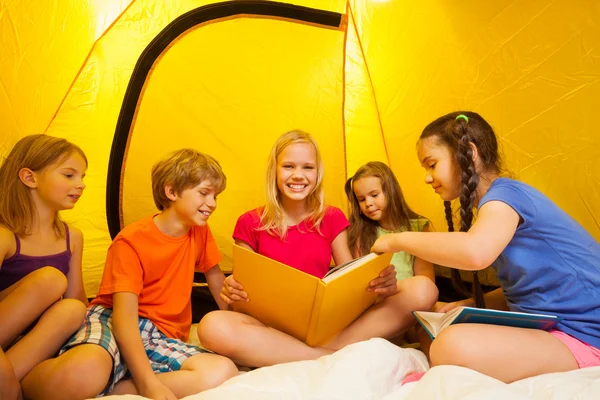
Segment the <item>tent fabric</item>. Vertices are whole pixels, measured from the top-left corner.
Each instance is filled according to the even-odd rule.
[[[66,138],[81,146],[89,158],[85,193],[73,211],[63,213],[65,219],[84,231],[84,281],[88,296],[96,294],[110,240],[107,195],[116,186],[120,202],[119,221],[125,224],[155,211],[150,190],[150,165],[173,149],[192,146],[219,159],[229,180],[210,223],[224,258],[222,268],[231,269],[231,234],[236,218],[244,211],[262,203],[266,160],[272,143],[282,132],[297,128],[314,133],[322,149],[326,168],[325,192],[329,203],[346,210],[343,187],[346,177],[368,160],[381,160],[391,165],[412,208],[431,219],[436,230],[445,230],[442,202],[423,182],[424,174],[416,158],[415,144],[421,129],[434,118],[459,108],[477,111],[491,122],[499,136],[507,165],[516,177],[542,190],[600,241],[600,135],[594,123],[600,92],[600,3],[590,0],[571,1],[505,0],[482,3],[477,1],[315,0],[282,3],[251,1],[217,3],[210,1],[109,0],[84,2],[46,2],[0,0],[0,154],[4,157],[20,137],[41,132]],[[292,11],[285,17],[246,12],[210,20],[186,29],[169,43],[151,65],[143,83],[121,157],[110,157],[136,65],[157,38],[177,19],[203,8],[221,9],[241,4],[246,7],[282,7]],[[296,19],[300,13],[326,15],[339,20],[336,26]],[[117,164],[118,184],[109,178],[110,167]]]

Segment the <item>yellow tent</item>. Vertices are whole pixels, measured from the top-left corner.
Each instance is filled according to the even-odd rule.
[[[193,147],[217,157],[228,176],[228,188],[219,199],[219,206],[210,223],[224,257],[223,268],[230,268],[231,232],[239,214],[262,203],[266,157],[275,137],[296,127],[314,133],[323,150],[326,168],[326,194],[330,203],[346,209],[342,188],[346,177],[368,160],[384,160],[392,166],[412,207],[432,220],[437,229],[445,229],[441,201],[423,182],[423,174],[415,155],[415,143],[421,129],[434,118],[459,108],[478,111],[494,125],[503,145],[507,164],[516,176],[545,192],[600,240],[600,134],[595,122],[600,96],[600,2],[594,1],[499,0],[494,2],[429,0],[319,0],[291,1],[287,4],[264,1],[233,1],[220,3],[196,0],[162,1],[157,0],[21,1],[0,0],[0,152],[4,156],[21,136],[39,132],[64,137],[81,146],[89,157],[87,188],[77,207],[63,216],[85,232],[84,277],[88,296],[96,294],[111,236],[122,226],[154,211],[149,182],[151,165],[168,152],[181,147]]]

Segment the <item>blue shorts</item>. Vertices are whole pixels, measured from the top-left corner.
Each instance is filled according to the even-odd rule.
[[[87,309],[86,316],[82,325],[79,329],[60,350],[59,355],[78,345],[85,344],[96,344],[108,351],[113,360],[113,369],[109,381],[101,394],[106,394],[113,390],[116,383],[125,378],[130,378],[125,362],[121,357],[112,330],[112,309],[100,305],[96,305]],[[148,319],[139,317],[138,322],[142,342],[153,371],[158,373],[178,371],[186,360],[195,355],[209,352],[196,346],[188,344],[180,340],[167,337]]]

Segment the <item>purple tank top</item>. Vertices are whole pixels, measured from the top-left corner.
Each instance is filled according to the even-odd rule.
[[[44,256],[34,256],[24,255],[20,253],[21,242],[15,233],[16,247],[16,253],[3,261],[0,270],[0,291],[4,290],[23,278],[30,273],[40,268],[47,266],[51,266],[59,270],[66,276],[69,271],[69,263],[71,258],[70,241],[70,236],[67,224],[65,222],[66,236],[66,251],[57,254]]]

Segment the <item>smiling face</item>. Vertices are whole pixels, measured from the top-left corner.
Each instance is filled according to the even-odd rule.
[[[175,194],[171,207],[176,214],[178,218],[183,225],[188,227],[195,226],[202,226],[206,224],[208,219],[217,207],[217,193],[212,182],[208,180],[205,180],[196,186],[182,190],[179,195]]]
[[[436,136],[431,136],[420,140],[418,144],[418,157],[422,167],[426,170],[425,183],[430,184],[436,193],[445,201],[450,201],[459,197],[461,185],[460,170],[454,156],[448,147],[440,144]]]
[[[318,173],[317,156],[315,147],[311,143],[303,142],[297,142],[285,147],[277,157],[276,174],[277,172],[277,186],[282,201],[292,201],[296,202],[305,201],[315,188],[317,181]]]
[[[382,188],[381,179],[373,176],[366,176],[353,180],[353,190],[359,205],[360,211],[368,218],[375,221],[382,221],[385,217],[385,211],[387,204],[386,198]]]
[[[36,173],[35,193],[40,201],[54,211],[64,210],[73,208],[81,196],[85,188],[84,179],[87,166],[85,159],[78,152],[74,152],[65,160],[51,165]]]

